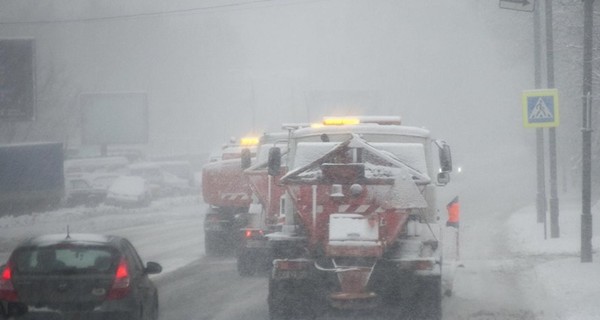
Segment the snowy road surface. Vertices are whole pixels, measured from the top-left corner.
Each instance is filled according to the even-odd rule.
[[[16,217],[0,217],[0,260],[5,261],[15,244],[25,237],[42,233],[65,232],[68,225],[71,232],[94,232],[118,234],[128,237],[138,249],[144,260],[158,261],[164,266],[164,273],[153,277],[159,288],[162,320],[223,319],[268,319],[266,302],[267,280],[263,277],[242,278],[237,274],[234,257],[204,257],[202,222],[206,206],[193,197],[162,200],[145,209],[122,209],[106,206],[95,208],[76,208]],[[444,319],[515,319],[587,319],[585,314],[578,317],[570,317],[556,300],[556,292],[549,291],[547,284],[550,272],[537,272],[538,268],[565,255],[533,255],[519,253],[519,248],[511,247],[509,225],[510,215],[528,201],[522,196],[508,194],[505,198],[481,197],[486,190],[479,189],[472,192],[462,192],[463,214],[461,230],[461,266],[455,269],[453,295],[443,300]],[[325,314],[321,319],[379,319],[379,317],[362,314],[349,315]],[[402,319],[401,315],[390,317],[384,313],[384,318]]]

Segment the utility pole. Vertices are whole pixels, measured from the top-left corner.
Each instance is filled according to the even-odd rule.
[[[592,85],[593,21],[593,4],[594,0],[584,0],[584,39],[583,62],[583,117],[582,140],[582,204],[581,227],[581,262],[592,262],[592,243],[591,245],[592,233],[591,196],[591,146],[592,124]]]
[[[559,217],[559,201],[557,193],[557,172],[556,137],[556,130],[554,126],[549,129],[550,184],[550,210],[551,232],[551,238],[557,238],[560,236],[558,219]],[[546,0],[545,3],[546,39],[547,61],[547,88],[555,88],[554,73],[554,61],[553,38],[552,0]]]
[[[499,0],[499,4],[500,8],[520,11],[526,11],[533,12],[534,63],[535,89],[542,89],[542,81],[541,77],[542,73],[541,24],[541,11],[536,2],[541,2],[541,0]],[[537,214],[537,223],[544,223],[544,239],[547,239],[547,218],[546,220],[547,204],[545,182],[544,134],[543,127],[537,126],[536,131],[536,158],[537,180],[536,208]],[[552,83],[554,82],[553,65],[553,59],[551,56],[548,61],[552,63],[551,68],[549,68],[549,76]],[[552,17],[546,12],[546,26],[551,25],[551,20],[548,24],[548,17]],[[549,37],[552,39],[551,26]],[[553,43],[548,42],[551,48]],[[552,73],[550,76],[550,70]],[[551,88],[550,84],[548,87]]]
[[[536,128],[536,155],[537,177],[537,193],[536,198],[537,220],[538,223],[544,223],[544,237],[546,240],[546,220],[547,204],[545,184],[545,170],[544,147],[544,141],[543,128]],[[533,18],[534,50],[534,71],[535,89],[541,89],[541,65],[542,61],[541,48],[541,15],[539,6],[534,6]]]

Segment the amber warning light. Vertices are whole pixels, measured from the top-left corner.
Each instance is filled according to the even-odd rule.
[[[323,118],[323,125],[355,125],[360,124],[360,120],[359,118],[351,117],[327,117]]]
[[[360,116],[356,117],[323,117],[323,125],[327,126],[344,125],[351,125],[366,124],[393,125],[401,125],[401,118],[398,116]]]
[[[249,146],[258,145],[259,141],[259,138],[257,137],[242,137],[240,141],[240,145],[245,146]]]

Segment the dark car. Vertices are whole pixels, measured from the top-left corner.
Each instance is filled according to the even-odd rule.
[[[132,244],[126,238],[91,234],[59,234],[36,237],[26,240],[15,248],[6,264],[0,270],[0,300],[5,317],[13,317],[17,319],[101,319],[154,320],[158,318],[158,291],[147,275],[161,272],[162,268],[158,263],[148,262],[145,266]]]

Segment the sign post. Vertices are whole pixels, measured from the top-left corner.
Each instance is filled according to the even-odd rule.
[[[593,4],[594,0],[584,0],[584,40],[583,71],[583,118],[582,141],[582,203],[581,226],[581,262],[592,262],[593,258],[592,242],[593,232],[592,225],[591,202],[592,152],[592,87],[593,42]]]
[[[541,49],[542,45],[541,40],[541,13],[540,6],[536,5],[536,0],[527,1],[519,0],[500,0],[500,8],[522,11],[529,11],[533,13],[533,28],[534,58],[534,77],[535,89],[541,89],[542,64]],[[536,128],[536,160],[537,182],[536,207],[538,223],[546,223],[546,217],[547,205],[545,183],[545,174],[544,143],[543,128]],[[544,239],[546,239],[546,231],[544,228]]]
[[[523,117],[523,122],[525,127],[533,128],[537,128],[538,132],[543,128],[547,127],[553,129],[559,125],[559,114],[558,91],[555,89],[539,89],[537,90],[530,90],[524,91],[522,95]],[[559,236],[558,213],[558,206],[556,197],[552,197],[551,202],[551,236],[554,238]],[[545,207],[543,211],[544,215],[543,219],[544,225],[544,238],[546,238],[545,204],[538,203],[538,212],[541,206]],[[541,150],[538,150],[538,155],[541,154]],[[543,167],[538,164],[538,169]],[[538,202],[541,200],[538,196]]]

